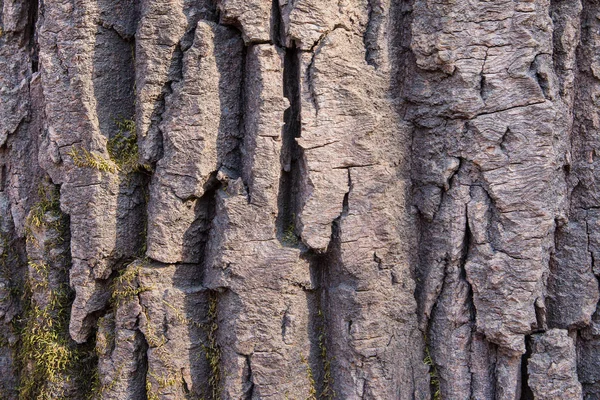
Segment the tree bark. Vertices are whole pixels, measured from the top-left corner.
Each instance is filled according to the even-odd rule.
[[[0,399],[499,399],[600,399],[599,259],[600,255],[600,151],[600,3],[596,0],[134,0],[0,0]]]

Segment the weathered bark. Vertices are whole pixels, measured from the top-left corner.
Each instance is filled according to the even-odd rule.
[[[596,0],[326,0],[0,0],[0,398],[5,399],[440,399],[600,399],[600,266],[600,177],[595,170],[600,152],[600,3]]]

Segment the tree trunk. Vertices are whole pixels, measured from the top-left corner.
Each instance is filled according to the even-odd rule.
[[[600,3],[596,0],[272,0],[0,0],[0,399],[383,399],[600,399],[600,313],[596,312],[599,299],[600,217],[600,94]]]

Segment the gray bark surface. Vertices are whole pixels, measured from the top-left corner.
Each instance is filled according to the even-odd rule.
[[[439,400],[600,399],[600,265],[600,175],[594,171],[600,161],[600,1],[591,0],[0,0],[0,400],[315,399]]]

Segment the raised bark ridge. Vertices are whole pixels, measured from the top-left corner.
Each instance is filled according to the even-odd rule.
[[[0,398],[5,399],[521,399],[600,399],[600,317],[599,313],[600,181],[595,170],[600,123],[597,100],[600,89],[600,4],[594,0],[499,0],[495,1],[371,0],[318,1],[314,0],[0,0]]]

